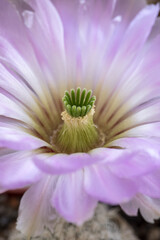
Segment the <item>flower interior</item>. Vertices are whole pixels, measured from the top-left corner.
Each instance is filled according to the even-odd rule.
[[[81,89],[79,86],[76,91],[76,93],[74,89],[72,89],[70,95],[68,91],[66,91],[64,96],[63,99],[64,106],[66,110],[71,117],[83,117],[87,115],[90,111],[95,103],[96,98],[97,97],[93,96],[91,98],[92,92],[90,89],[87,93],[87,91],[85,88],[81,93]]]
[[[85,88],[82,92],[79,86],[76,91],[73,88],[70,92],[66,91],[64,96],[62,100],[63,100],[65,111],[61,113],[64,124],[61,125],[53,138],[53,143],[54,141],[58,152],[72,153],[77,152],[86,152],[94,148],[98,145],[99,139],[99,134],[97,126],[93,123],[93,116],[95,112],[94,105],[96,98],[95,96],[92,96],[92,90],[87,91]]]

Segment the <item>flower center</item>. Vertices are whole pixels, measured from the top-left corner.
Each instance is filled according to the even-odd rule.
[[[92,91],[90,90],[87,92],[86,88],[82,90],[78,87],[76,91],[72,89],[70,92],[66,91],[64,96],[62,100],[63,100],[65,111],[61,115],[64,122],[59,129],[56,134],[55,141],[54,141],[57,147],[60,152],[70,153],[79,152],[87,152],[92,149],[96,147],[99,141],[99,133],[97,127],[93,121],[93,116],[95,112],[95,105],[94,105],[96,98],[95,96],[92,96]]]
[[[70,116],[73,117],[77,118],[78,117],[83,117],[87,115],[89,113],[93,106],[95,102],[96,98],[95,96],[92,96],[92,92],[90,89],[87,93],[87,91],[85,88],[81,93],[81,89],[79,88],[78,87],[76,93],[74,89],[72,89],[70,95],[68,91],[66,91],[64,97],[63,96],[63,101],[65,109]]]

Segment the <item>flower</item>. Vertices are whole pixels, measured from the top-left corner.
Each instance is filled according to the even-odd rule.
[[[21,201],[17,228],[28,237],[40,235],[45,225],[52,230],[52,221],[56,216],[56,212],[68,221],[77,224],[81,224],[92,216],[98,200],[112,205],[119,204],[128,215],[136,215],[139,208],[145,220],[152,222],[160,216],[160,176],[160,122],[160,82],[159,78],[160,70],[160,59],[159,50],[160,36],[158,31],[159,23],[156,19],[159,11],[159,5],[146,5],[144,0],[122,0],[88,0],[84,1],[72,0],[38,0],[14,1],[14,4],[6,0],[1,0],[0,5],[0,150],[0,192],[26,187],[28,188]]]

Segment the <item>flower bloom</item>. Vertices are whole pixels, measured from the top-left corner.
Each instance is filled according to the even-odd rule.
[[[136,215],[139,208],[145,220],[152,222],[160,216],[160,113],[160,36],[158,32],[159,22],[157,18],[159,5],[146,5],[144,0],[88,0],[84,1],[72,0],[35,0],[17,1],[13,4],[6,0],[0,0],[0,193],[8,190],[29,187],[21,201],[17,228],[24,234],[30,236],[37,236],[43,231],[44,225],[52,229],[52,221],[56,216],[55,211],[68,221],[77,224],[81,224],[92,216],[98,200],[112,205],[119,204],[128,215]]]

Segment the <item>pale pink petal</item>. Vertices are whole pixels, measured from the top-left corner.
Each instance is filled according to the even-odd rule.
[[[97,203],[97,201],[90,196],[85,192],[84,185],[84,174],[83,170],[75,172],[69,175],[64,175],[60,177],[59,177],[58,181],[56,185],[56,188],[51,200],[52,206],[54,206],[60,215],[64,217],[67,221],[75,223],[79,225],[83,223],[85,221],[92,217],[94,209]]]
[[[38,148],[44,146],[48,145],[45,141],[41,140],[41,139],[26,133],[19,129],[13,128],[4,127],[0,126],[0,133],[1,131],[0,138],[0,147],[5,147],[10,148],[16,150],[30,150]]]
[[[0,115],[6,116],[8,117],[17,119],[26,121],[28,122],[29,120],[27,115],[22,107],[18,104],[12,99],[11,99],[3,94],[0,93]]]
[[[114,13],[115,16],[122,16],[123,24],[126,25],[124,24],[129,24],[131,20],[136,16],[134,15],[137,15],[140,10],[146,6],[146,1],[144,0],[134,1],[136,0],[117,0],[116,5],[116,7]]]
[[[157,5],[150,5],[148,6],[147,6],[138,14],[137,15],[130,24],[128,28],[124,37],[124,41],[125,40],[121,47],[120,51],[117,55],[126,54],[127,57],[129,53],[130,55],[131,58],[133,53],[134,55],[134,51],[138,51],[142,47],[146,40],[153,26],[159,11],[159,6]],[[139,34],[139,38],[135,37]]]
[[[1,24],[0,27],[0,35],[4,37],[12,43],[16,49],[17,49],[26,56],[30,52],[26,51],[26,47],[28,48],[29,46],[27,41],[26,40],[27,35],[26,35],[24,26],[20,16],[18,13],[18,12],[13,5],[11,1],[7,0],[1,0],[0,3],[0,22],[4,24]]]
[[[106,202],[112,204],[119,204],[120,202],[124,202],[130,199],[135,195],[138,190],[138,188],[137,183],[132,180],[121,178],[119,178],[111,172],[110,171],[106,165],[100,164],[102,165],[98,165],[84,169],[85,173],[85,177],[84,184],[87,193],[98,200]]]
[[[10,66],[11,64],[11,69],[13,68],[15,72],[17,72],[20,76],[26,80],[31,88],[38,93],[41,93],[41,86],[38,79],[39,74],[40,73],[36,72],[37,68],[37,66],[31,61],[27,61],[24,57],[24,55],[21,55],[19,51],[17,51],[11,43],[4,38],[5,37],[0,36],[0,51],[1,59],[5,62],[7,62]],[[34,60],[34,57],[30,59]],[[35,71],[37,74],[38,75],[35,75]],[[34,72],[33,70],[34,68]]]
[[[33,49],[28,40],[27,32],[22,19],[19,13],[19,7],[23,5],[23,3],[21,0],[21,4],[19,0],[19,5],[17,10],[10,0],[3,0],[1,1],[0,2],[0,22],[3,22],[0,27],[0,48],[1,60],[9,62],[14,70],[18,70],[21,75],[26,80],[32,85],[32,84],[36,83],[35,75],[34,78],[33,75],[33,71],[31,74],[31,68],[35,70],[38,76],[39,72],[37,71],[38,67],[35,57]],[[40,87],[37,81],[37,85],[38,86],[34,85],[34,89],[38,89]],[[33,82],[32,76],[35,80]],[[28,67],[29,64],[30,68]],[[25,9],[26,5],[24,8]]]
[[[31,235],[33,237],[39,236],[43,233],[45,225],[49,230],[54,231],[53,226],[53,220],[55,219],[56,215],[54,210],[51,206],[50,203],[50,199],[55,187],[56,179],[56,178],[48,176],[46,176],[39,182],[33,185],[27,191],[22,198],[20,205],[19,211],[19,215],[17,223],[17,229],[30,239]]]
[[[27,110],[24,105],[22,105],[22,103],[25,104],[27,103],[31,108],[32,109],[35,105],[36,107],[36,101],[38,101],[37,97],[33,91],[28,87],[24,80],[23,80],[7,67],[1,64],[0,65],[0,85],[3,90],[9,93],[15,97],[14,100],[15,102],[19,102],[17,103],[22,106],[22,110],[24,109]],[[18,100],[20,101],[17,101]]]
[[[4,148],[0,148],[0,157],[4,156],[10,153],[14,153],[15,151],[10,149]]]
[[[129,154],[124,154],[124,156],[123,156],[116,161],[112,162],[113,163],[108,163],[108,166],[111,172],[112,172],[119,177],[128,178],[133,178],[135,177],[144,175],[151,172],[157,168],[158,164],[158,158],[156,158],[156,162],[154,157],[146,151],[135,151],[131,152],[127,153]]]
[[[45,154],[35,155],[34,157],[34,161],[37,167],[41,170],[47,173],[52,174],[62,174],[71,172],[84,168],[85,166],[89,166],[95,164],[95,163],[106,162],[114,161],[123,155],[124,153],[123,151],[115,149],[103,148],[97,148],[87,153],[83,153],[63,154],[52,154],[54,153],[49,154]]]
[[[138,212],[139,205],[135,196],[134,198],[130,200],[131,201],[125,203],[121,203],[120,205],[122,209],[127,215],[132,216],[137,216]]]
[[[108,164],[109,169],[115,174],[120,177],[127,178],[134,178],[140,176],[147,175],[145,174],[150,173],[157,169],[160,165],[159,160],[160,156],[160,152],[159,147],[160,145],[158,141],[146,139],[136,138],[122,138],[113,142],[112,143],[114,147],[118,146],[123,148],[121,151],[124,153],[115,161],[113,161],[109,163]]]
[[[0,148],[0,159],[4,157],[5,155],[9,154],[14,153],[14,151],[6,148]],[[6,189],[4,189],[1,185],[0,183],[0,193],[2,193],[6,191]]]
[[[145,124],[143,126],[143,124],[139,126],[136,126],[129,130],[125,130],[127,131],[127,135],[129,138],[133,138],[137,137],[135,138],[146,139],[152,137],[154,139],[158,139],[160,136],[160,123],[158,122],[153,122],[155,123]]]
[[[153,40],[156,36],[157,38],[157,35],[160,35],[160,18],[156,18],[158,19],[156,20],[151,32],[149,38],[149,40]]]
[[[5,152],[5,154],[1,156],[0,157],[0,188],[4,190],[4,191],[13,189],[22,188],[27,186],[33,183],[38,181],[41,178],[42,174],[36,167],[33,162],[32,159],[34,153],[30,152],[13,152],[12,154],[11,150],[9,153]]]
[[[109,58],[103,67],[103,75],[98,76],[98,79],[103,79],[102,85],[98,88],[97,92],[101,91],[97,101],[96,102],[96,117],[101,124],[107,124],[109,121],[109,126],[113,124],[117,121],[121,122],[117,116],[121,118],[121,117],[125,116],[125,112],[127,112],[127,110],[132,110],[132,107],[136,106],[139,100],[139,104],[144,103],[139,99],[144,99],[149,90],[151,95],[150,88],[145,88],[142,83],[141,76],[141,72],[138,71],[137,61],[141,61],[141,57],[143,46],[146,42],[159,10],[159,6],[151,5],[143,9],[132,21],[126,30],[124,34],[118,32],[113,36],[111,38],[111,43],[114,41],[114,36],[118,41],[118,46],[113,42],[113,48],[110,44],[108,48],[113,50],[113,52],[109,53]],[[129,109],[126,106],[126,102],[129,102]],[[106,52],[106,59],[108,59],[108,52]],[[124,127],[128,124],[124,122]],[[101,114],[101,118],[99,118],[99,114]],[[137,39],[137,33],[139,37]],[[146,84],[148,84],[149,78]],[[144,91],[141,90],[144,88]],[[138,115],[136,118],[138,119]],[[142,87],[140,85],[141,83]]]
[[[133,198],[130,202],[122,204],[121,203],[121,207],[128,215],[135,216],[136,216],[138,212],[138,208],[139,209],[143,217],[147,222],[154,223],[154,220],[158,219],[160,216],[160,200],[158,199],[153,199],[148,197],[144,195],[138,194],[137,196]]]
[[[22,79],[21,80],[22,86],[24,83],[25,88],[30,92],[30,97],[35,94],[35,98],[30,105],[32,109],[37,115],[41,115],[40,111],[38,111],[40,106],[45,108],[49,115],[56,121],[56,114],[55,107],[59,112],[60,110],[55,103],[55,99],[53,102],[53,95],[57,99],[62,97],[57,96],[57,88],[54,87],[60,81],[56,79],[64,79],[64,73],[60,70],[62,70],[62,58],[55,58],[57,46],[48,38],[48,34],[45,34],[46,30],[44,25],[44,35],[42,38],[41,24],[38,23],[38,33],[35,37],[36,32],[34,28],[30,35],[30,29],[35,22],[35,14],[34,10],[30,7],[23,7],[23,2],[18,0],[16,7],[18,4],[18,9],[11,7],[13,14],[8,13],[10,16],[10,21],[14,21],[16,18],[16,23],[19,22],[20,26],[17,24],[13,25],[17,27],[11,32],[16,34],[10,34],[11,29],[7,28],[7,38],[2,33],[0,40],[0,49],[1,61],[7,65],[13,71],[12,74],[17,76],[18,80]],[[50,11],[55,15],[49,14],[53,16],[53,21],[49,21],[46,16],[46,21],[52,25],[56,26],[57,26],[58,21],[55,23],[56,16],[60,22],[60,20],[56,11]],[[46,61],[41,66],[40,62],[44,60],[42,56],[42,51],[47,59],[47,64]],[[4,3],[4,13],[5,21],[7,21],[7,15],[5,9],[8,7]],[[49,6],[52,6],[52,8],[48,7],[48,11],[55,9],[50,2]],[[37,94],[40,101],[39,105],[37,110]],[[53,37],[58,37],[57,41],[59,41],[60,37],[59,33]],[[33,40],[34,38],[35,44],[31,40],[30,36],[34,35]],[[16,36],[20,34],[22,40],[19,36],[19,42]],[[47,81],[52,83],[52,85],[48,86]],[[20,96],[20,91],[19,94],[17,92],[16,97]],[[24,34],[20,32],[22,27]],[[63,95],[65,89],[62,88]],[[20,12],[23,16],[19,16]],[[51,43],[49,47],[48,41]],[[56,81],[52,81],[55,77]],[[48,25],[48,32],[50,27]],[[18,20],[15,16],[18,16]],[[4,20],[3,17],[1,23]],[[4,32],[6,29],[2,29]],[[58,63],[55,65],[56,61]],[[23,102],[23,97],[21,99]],[[39,38],[39,41],[36,39]],[[59,52],[56,54],[59,55]],[[59,68],[59,71],[56,70]],[[29,27],[28,25],[32,25]],[[54,73],[56,76],[54,77]],[[41,43],[40,38],[42,41]]]
[[[52,3],[48,0],[45,1],[41,0],[37,0],[33,1],[25,1],[30,4],[34,11],[33,21],[32,25],[28,30],[28,34],[31,44],[33,48],[38,62],[43,72],[45,77],[45,81],[47,78],[48,83],[53,84],[49,88],[56,88],[56,91],[63,78],[65,71],[65,64],[64,66],[65,61],[64,40],[63,26],[59,15],[56,9]],[[22,16],[26,16],[26,12],[24,12]],[[55,54],[59,58],[55,58]],[[57,79],[54,82],[53,79]],[[62,83],[61,85],[62,89],[63,89]],[[58,90],[61,91],[61,89]],[[37,40],[38,37],[38,42]]]
[[[53,4],[51,4],[50,0],[46,0],[45,2],[42,0],[37,0],[31,1],[33,0],[27,0],[26,2],[32,7],[35,12],[35,23],[33,23],[37,25],[36,27],[41,31],[41,35],[42,33],[46,33],[42,36],[45,36],[46,34],[49,43],[56,43],[63,51],[64,46],[63,31],[63,26],[61,20],[57,11]]]
[[[120,69],[118,69],[119,78],[120,80],[120,74],[123,74],[126,68],[129,67],[135,56],[137,57],[137,53],[141,50],[141,48],[147,39],[150,33],[152,27],[158,14],[159,9],[159,5],[149,5],[151,6],[146,6],[132,21],[129,26],[124,36],[123,41],[121,45],[117,55],[115,61],[112,65],[112,67],[110,70],[110,72],[114,71],[113,68],[115,69],[116,64],[118,68],[118,64],[120,61],[121,63]],[[137,35],[139,36],[137,39]]]
[[[150,197],[156,198],[160,198],[160,167],[157,167],[157,169],[153,171],[148,174],[145,175],[140,178],[139,178],[138,182],[139,180],[139,192]]]
[[[105,156],[104,154],[103,156],[103,152],[107,152],[102,150],[102,153],[99,149],[99,152],[95,153],[83,153],[63,154],[43,154],[35,155],[34,158],[35,164],[36,164],[38,168],[47,173],[52,174],[62,174],[72,172],[82,168],[88,165],[91,165],[99,161],[100,161],[104,160]]]
[[[151,137],[153,138],[139,138],[125,137],[116,140],[112,142],[111,142],[110,146],[118,146],[125,149],[138,150],[145,150],[151,153],[155,154],[155,158],[159,156],[158,155],[156,155],[160,153],[159,147],[160,145],[158,136],[157,138]],[[155,127],[155,131],[157,129],[158,131],[158,125],[156,129]],[[145,149],[145,145],[147,148],[149,149]]]

